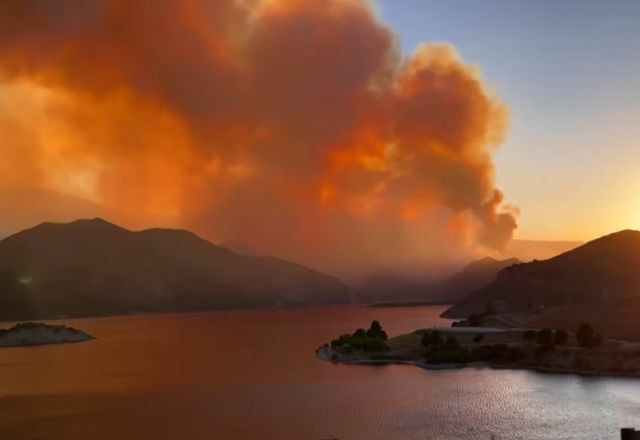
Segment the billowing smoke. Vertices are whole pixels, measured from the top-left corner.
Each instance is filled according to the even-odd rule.
[[[491,152],[501,142],[507,123],[507,109],[483,86],[477,70],[461,62],[452,46],[426,43],[403,59],[393,33],[379,21],[366,3],[354,0],[67,0],[2,0],[0,8],[0,187],[35,187],[88,199],[110,211],[111,218],[132,227],[163,225],[188,227],[215,241],[240,243],[258,252],[290,258],[333,272],[398,268],[426,271],[478,249],[499,251],[507,245],[516,226],[512,212],[495,186]]]

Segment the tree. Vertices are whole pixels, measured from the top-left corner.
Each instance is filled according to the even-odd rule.
[[[331,345],[335,347],[340,347],[345,345],[349,343],[352,337],[350,334],[343,334],[338,338],[331,341]]]
[[[578,342],[581,347],[591,347],[592,340],[594,336],[594,330],[590,323],[582,323],[579,327],[576,333],[576,338]]]
[[[456,338],[453,336],[448,336],[445,342],[444,346],[448,349],[456,349],[460,347],[460,345]]]
[[[589,348],[592,348],[597,347],[603,344],[603,339],[600,333],[595,333],[595,334],[591,339],[589,342]]]
[[[389,338],[388,337],[386,333],[382,328],[380,324],[377,320],[373,320],[371,324],[369,329],[366,333],[367,336],[371,338],[376,338],[385,341]]]
[[[477,334],[473,339],[474,344],[478,344],[484,339],[484,335],[482,334]]]
[[[437,330],[431,330],[433,331],[428,331],[424,333],[421,340],[421,344],[426,347],[435,346],[442,344],[443,340],[441,333]]]
[[[549,329],[544,329],[537,332],[536,337],[536,341],[540,346],[547,347],[552,347],[554,342],[553,332]]]
[[[568,342],[569,337],[568,333],[565,330],[561,329],[557,329],[554,335],[554,344],[559,346],[564,345]]]
[[[524,332],[522,336],[525,341],[530,344],[531,344],[535,341],[537,333],[536,331],[532,330],[528,330]]]
[[[435,346],[442,344],[443,340],[443,338],[441,334],[438,330],[433,330],[430,335],[430,345]]]
[[[354,332],[353,337],[356,338],[365,338],[367,335],[366,331],[362,328],[359,328]]]

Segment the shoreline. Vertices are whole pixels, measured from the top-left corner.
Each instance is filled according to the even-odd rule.
[[[315,351],[316,357],[321,360],[333,363],[338,363],[348,365],[368,365],[373,366],[396,365],[412,365],[423,369],[432,371],[443,370],[456,369],[468,367],[489,367],[489,365],[481,362],[471,363],[449,363],[435,364],[416,360],[396,359],[359,359],[355,358],[351,359],[332,359],[327,352],[327,346],[320,346]]]
[[[575,335],[558,330],[559,338],[549,329],[536,331],[528,328],[515,328],[473,327],[465,326],[424,328],[390,338],[382,331],[378,322],[373,321],[385,339],[376,341],[375,336],[367,335],[374,330],[359,329],[355,334],[345,334],[316,349],[316,357],[321,360],[344,364],[380,366],[389,365],[411,365],[427,370],[441,370],[466,368],[527,370],[543,374],[557,374],[596,377],[617,377],[640,378],[640,343],[613,339],[594,339],[593,345],[580,344]]]
[[[483,362],[477,361],[466,363],[447,363],[439,364],[429,363],[417,360],[395,359],[367,359],[363,358],[337,359],[331,359],[327,352],[327,346],[320,346],[315,351],[317,359],[335,364],[373,366],[400,365],[411,365],[429,371],[453,370],[467,368],[497,370],[521,370],[544,374],[571,375],[590,377],[615,378],[640,378],[640,373],[608,371],[597,371],[559,368],[555,367],[535,366],[519,365],[515,364],[511,365],[496,365],[489,362]]]

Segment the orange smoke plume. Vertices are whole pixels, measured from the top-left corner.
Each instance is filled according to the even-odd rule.
[[[507,123],[507,109],[484,87],[476,69],[463,64],[451,46],[424,44],[406,60],[399,54],[394,34],[378,21],[365,2],[353,0],[167,0],[130,2],[122,0],[3,0],[0,5],[0,188],[34,187],[84,198],[101,205],[112,218],[133,227],[161,224],[191,228],[215,241],[243,243],[259,252],[290,258],[333,271],[403,267],[420,268],[435,261],[446,261],[477,248],[500,250],[509,242],[516,225],[513,213],[503,206],[502,194],[495,186],[490,152],[501,142]]]

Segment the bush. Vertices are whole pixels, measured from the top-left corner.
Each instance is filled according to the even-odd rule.
[[[368,332],[361,328],[357,329],[353,334],[343,334],[338,338],[331,341],[331,346],[340,349],[343,353],[351,352],[355,350],[360,350],[370,352],[380,352],[387,351],[390,349],[385,342],[388,338],[378,321],[373,321]]]
[[[426,355],[426,361],[433,364],[448,363],[466,363],[472,360],[472,359],[469,353],[466,349],[459,347],[452,349],[447,349],[443,346],[435,347],[428,351]]]
[[[370,338],[365,336],[364,338],[355,337],[351,339],[350,345],[356,350],[360,350],[368,352],[382,352],[390,350],[388,346],[383,340],[375,338]]]
[[[537,332],[533,330],[528,330],[524,332],[522,336],[525,341],[530,344],[531,344],[535,341],[537,334]]]
[[[368,337],[367,336],[366,332],[363,328],[359,328],[354,332],[353,337],[362,338]]]
[[[600,333],[596,333],[591,339],[590,341],[589,348],[592,348],[600,346],[603,344],[603,339]]]
[[[443,340],[443,338],[441,334],[438,330],[432,330],[430,338],[430,342],[432,346],[436,346],[442,344]]]
[[[591,325],[587,323],[582,323],[579,327],[576,333],[576,338],[580,346],[585,347],[589,346],[590,342],[594,335],[594,330]]]
[[[453,336],[448,336],[443,346],[447,349],[452,350],[456,349],[460,347],[460,345],[457,339]]]
[[[334,347],[341,347],[349,343],[352,337],[350,334],[343,334],[338,338],[331,341],[331,346]]]
[[[438,330],[428,331],[424,333],[421,340],[421,344],[426,347],[435,346],[441,345],[443,341],[441,334]]]
[[[601,334],[595,332],[594,328],[588,323],[583,323],[578,329],[576,333],[576,338],[578,342],[581,347],[589,348],[590,349],[602,345],[603,341]]]
[[[541,356],[546,354],[554,350],[554,347],[552,346],[539,346],[535,348],[534,355],[537,356]]]
[[[559,346],[564,345],[568,342],[569,337],[568,333],[565,330],[561,329],[557,329],[554,335],[554,344]]]
[[[371,324],[369,329],[366,333],[367,336],[371,338],[376,338],[385,341],[388,339],[388,335],[386,333],[382,328],[380,324],[377,320],[373,320]]]
[[[536,337],[536,343],[544,347],[552,347],[554,342],[554,337],[553,332],[549,329],[544,329],[537,332]]]
[[[473,338],[473,342],[476,344],[479,344],[484,338],[484,334],[478,334]]]
[[[473,351],[472,355],[475,360],[484,361],[499,364],[505,364],[515,362],[523,358],[525,353],[518,347],[512,347],[505,344],[493,344],[491,345],[485,345],[478,348]]]

